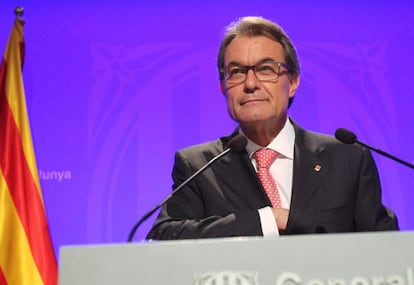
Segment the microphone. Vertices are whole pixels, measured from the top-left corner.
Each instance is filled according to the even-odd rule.
[[[131,242],[139,226],[146,220],[156,211],[172,198],[174,195],[182,189],[190,182],[205,170],[210,167],[213,163],[228,153],[232,151],[236,152],[240,152],[244,150],[247,144],[247,139],[241,135],[237,135],[229,141],[225,150],[217,155],[207,162],[204,166],[194,173],[183,182],[177,187],[166,197],[154,207],[143,216],[140,219],[133,227],[130,232],[128,237],[127,242]]]
[[[386,152],[368,145],[357,140],[357,136],[352,132],[344,128],[338,128],[335,133],[335,137],[340,141],[346,144],[352,144],[356,143],[365,147],[382,155],[400,163],[410,168],[414,169],[414,165],[409,163]]]

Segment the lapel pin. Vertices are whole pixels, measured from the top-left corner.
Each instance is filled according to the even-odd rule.
[[[319,172],[321,169],[322,168],[321,165],[318,164],[314,166],[314,170],[317,172]]]

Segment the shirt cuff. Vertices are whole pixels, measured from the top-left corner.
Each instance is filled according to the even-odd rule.
[[[278,237],[279,233],[278,229],[271,207],[267,207],[259,209],[258,208],[259,217],[260,219],[263,237],[267,238],[268,237]]]

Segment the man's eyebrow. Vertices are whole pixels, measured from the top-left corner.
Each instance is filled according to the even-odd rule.
[[[242,64],[236,61],[232,61],[225,66],[242,66]]]
[[[265,58],[264,58],[255,63],[253,66],[258,65],[265,63],[272,62],[278,62],[276,61],[272,58],[271,57],[267,57]],[[231,61],[225,66],[229,67],[227,66],[247,66],[245,65],[244,65],[237,61]]]
[[[273,62],[277,62],[277,61],[270,57],[266,57],[268,58],[265,58],[257,62],[255,65],[258,65],[264,63]]]

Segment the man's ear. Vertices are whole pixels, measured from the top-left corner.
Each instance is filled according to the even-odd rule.
[[[223,81],[220,81],[220,88],[223,95],[227,94],[224,92],[226,92],[225,85]]]
[[[290,89],[289,96],[290,98],[294,97],[296,91],[299,85],[300,81],[300,77],[299,75],[295,75],[295,76],[288,80],[290,80]]]

